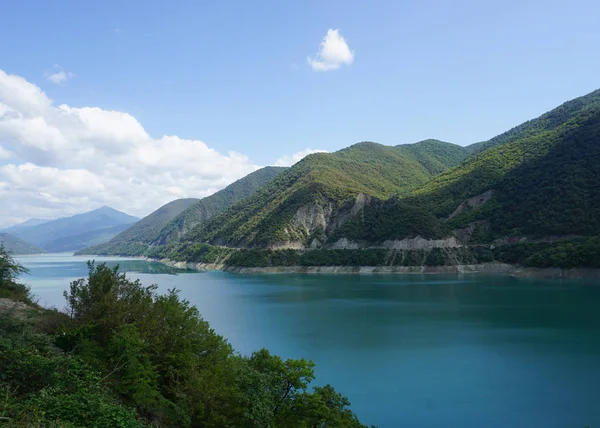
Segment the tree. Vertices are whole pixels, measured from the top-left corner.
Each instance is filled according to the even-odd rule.
[[[0,244],[0,297],[6,297],[18,300],[29,302],[31,301],[30,291],[28,287],[22,284],[16,282],[21,274],[28,273],[27,269],[17,262],[13,258],[9,251],[5,248],[3,244]]]

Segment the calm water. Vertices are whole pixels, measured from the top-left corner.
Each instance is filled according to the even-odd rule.
[[[305,357],[315,360],[318,383],[330,383],[351,399],[353,409],[363,422],[384,427],[514,427],[567,428],[600,427],[600,283],[592,281],[558,281],[522,280],[501,276],[242,276],[217,272],[176,274],[159,264],[120,259],[122,268],[146,284],[157,283],[164,290],[175,287],[200,310],[204,317],[243,354],[264,346],[284,357]],[[62,292],[70,280],[86,275],[85,258],[66,255],[43,255],[18,258],[32,271],[25,279],[44,305],[63,308]]]

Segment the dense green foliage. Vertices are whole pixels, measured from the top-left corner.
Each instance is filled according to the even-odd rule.
[[[320,210],[334,214],[339,211],[350,210],[359,193],[384,200],[395,194],[406,194],[422,185],[443,168],[447,168],[461,161],[464,157],[463,147],[436,141],[427,141],[421,143],[391,147],[369,142],[360,143],[334,153],[311,154],[279,176],[263,189],[250,197],[238,203],[220,215],[215,217],[202,227],[195,228],[183,239],[191,241],[257,247],[289,242],[308,243],[315,231],[293,220],[299,209]]]
[[[0,233],[0,245],[4,245],[7,250],[14,254],[36,254],[43,253],[44,250],[17,237],[7,233]]]
[[[386,201],[379,201],[368,205],[359,214],[354,216],[331,234],[328,241],[333,242],[341,238],[346,238],[356,242],[370,244],[379,244],[386,240],[420,237],[427,239],[439,239],[451,235],[450,230],[447,230],[442,222],[432,214],[419,208],[413,207],[402,202],[395,198],[391,198]]]
[[[180,199],[167,204],[150,214],[130,228],[116,236],[107,243],[86,248],[77,253],[82,254],[137,256],[143,255],[148,251],[151,244],[162,245],[175,241],[186,232],[195,226],[202,224],[212,217],[223,211],[237,202],[249,196],[272,180],[287,168],[279,167],[266,167],[252,173],[210,196],[202,199]]]
[[[188,231],[197,226],[203,224],[211,218],[240,201],[246,198],[270,182],[288,168],[282,167],[265,167],[238,180],[217,193],[203,199],[183,212],[163,229],[153,241],[154,244],[163,245],[169,242],[176,241]]]
[[[10,426],[173,427],[195,426],[200,427],[364,427],[348,408],[350,402],[328,385],[308,388],[314,377],[314,363],[306,360],[282,359],[263,349],[245,357],[235,353],[225,339],[215,333],[194,307],[179,297],[175,289],[159,295],[155,286],[144,287],[139,281],[129,280],[117,267],[111,268],[91,262],[89,266],[89,277],[73,281],[64,294],[67,302],[67,315],[30,306],[6,310],[0,305],[0,422]],[[0,247],[0,291],[9,290],[23,269]]]
[[[464,160],[468,155],[468,149],[461,147],[454,144],[432,139],[428,139],[417,143],[397,146],[399,148],[410,154],[432,174],[436,175],[441,173],[452,167],[457,165]]]
[[[130,256],[143,254],[143,252],[156,236],[162,228],[183,211],[198,201],[198,199],[190,198],[185,199],[178,199],[164,205],[117,235],[105,243],[85,248],[77,253],[80,254],[114,254]]]
[[[357,264],[355,253],[315,252],[288,253],[250,250],[285,248],[329,248],[342,237],[363,248],[382,246],[383,241],[410,238],[439,239],[454,236],[470,247],[462,252],[475,260],[511,260],[492,248],[493,243],[506,242],[506,238],[527,238],[528,242],[572,241],[574,237],[588,237],[600,234],[600,89],[561,106],[488,141],[465,148],[435,140],[393,147],[370,143],[360,143],[334,153],[321,153],[308,156],[258,191],[207,221],[205,213],[188,211],[191,217],[204,219],[193,228],[176,226],[177,234],[168,233],[169,238],[154,242],[147,255],[176,260],[245,266],[305,265],[309,263],[338,265],[343,258],[351,265]],[[519,264],[541,266],[582,266],[586,263],[593,264],[587,256],[573,256],[568,262],[562,254],[580,251],[570,247],[563,251],[551,249],[541,255],[533,244],[528,244],[528,257],[520,257],[520,246],[509,246]],[[409,256],[417,264],[456,264],[468,258],[456,256],[454,249],[441,256]],[[120,254],[139,255],[140,247],[119,248]],[[377,265],[391,262],[387,254],[384,261],[370,257],[366,260]],[[221,246],[249,250],[235,252]]]
[[[145,426],[143,422],[137,419],[134,411],[120,404],[117,398],[103,383],[102,375],[79,357],[59,351],[54,345],[52,336],[39,331],[38,325],[45,320],[40,317],[28,322],[9,313],[0,315],[0,422],[10,426],[69,427],[124,427],[129,428]]]
[[[544,268],[552,267],[567,268],[600,268],[600,235],[591,237],[566,240],[562,240],[530,243],[526,242],[515,244],[498,246],[493,249],[494,257],[499,260],[508,263],[516,263],[526,266]]]
[[[108,207],[102,207],[89,212],[46,222],[33,226],[18,229],[12,234],[49,252],[74,251],[87,246],[106,242],[139,219]]]
[[[535,119],[526,122],[518,126],[487,141],[473,144],[466,147],[469,154],[474,154],[496,146],[539,134],[544,131],[551,131],[566,122],[585,109],[592,107],[600,103],[600,89],[589,94],[564,103],[560,106],[546,113]]]
[[[496,238],[515,235],[546,236],[577,234],[586,235],[597,234],[600,230],[600,101],[595,104],[591,104],[562,124],[557,124],[550,130],[543,130],[537,133],[528,133],[526,137],[488,149],[469,159],[459,166],[437,177],[415,192],[415,196],[404,199],[405,203],[421,207],[442,218],[450,215],[464,200],[493,189],[494,197],[479,210],[462,214],[462,221],[453,220],[453,226],[462,227],[475,220],[486,220]]]
[[[31,298],[29,288],[17,281],[20,275],[28,272],[25,268],[16,262],[6,247],[0,243],[0,298],[8,298],[20,301],[30,302]]]
[[[199,243],[186,242],[175,246],[154,247],[151,256],[158,259],[210,264],[217,266],[260,268],[267,267],[332,266],[448,266],[497,262],[520,265],[527,267],[548,267],[571,268],[600,267],[600,235],[592,237],[538,241],[525,241],[501,245],[484,244],[447,248],[437,248],[418,250],[408,250],[377,248],[366,248],[337,250],[333,249],[294,250],[290,249],[239,249],[220,247]]]

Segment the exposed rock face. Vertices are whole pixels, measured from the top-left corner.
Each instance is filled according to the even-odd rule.
[[[450,237],[445,239],[433,240],[428,240],[421,237],[417,237],[413,238],[407,238],[400,240],[385,240],[382,245],[383,248],[403,250],[427,250],[435,248],[456,248],[461,246],[457,239],[454,237]]]
[[[340,238],[340,239],[330,246],[329,248],[334,249],[357,249],[360,247],[358,243],[351,241],[346,238]]]
[[[447,220],[450,220],[455,217],[462,213],[465,209],[479,209],[489,201],[493,195],[493,190],[489,190],[481,194],[468,199],[459,205],[453,213],[449,216]]]
[[[360,193],[357,197],[353,205],[350,209],[339,209],[330,221],[326,230],[327,234],[330,234],[349,220],[349,219],[358,214],[363,210],[365,206],[369,205],[373,200],[373,198],[367,195]]]
[[[0,316],[4,316],[6,313],[10,313],[18,319],[23,320],[27,318],[33,312],[34,308],[24,303],[15,301],[5,298],[0,298]]]
[[[478,228],[483,231],[489,230],[489,222],[484,220],[478,220],[480,221],[475,221],[469,224],[467,227],[453,230],[453,233],[458,239],[462,244],[467,244],[471,243],[471,239],[474,233]]]
[[[308,235],[312,234],[317,228],[326,229],[333,212],[333,204],[329,202],[324,205],[320,205],[314,202],[299,208],[293,218],[292,223],[295,227],[301,227],[305,229]]]
[[[270,245],[268,248],[272,250],[281,250],[286,249],[301,250],[305,248],[303,244],[301,242],[295,241],[294,242],[280,243]]]
[[[292,220],[291,226],[296,229],[304,231],[305,236],[311,237],[315,231],[320,230],[326,235],[331,233],[355,215],[359,214],[363,210],[365,206],[371,203],[372,198],[364,194],[360,193],[351,207],[346,206],[342,208],[336,206],[335,202],[329,201],[322,204],[314,202],[304,205],[297,210]],[[314,238],[306,245],[301,242],[297,241],[282,243],[270,246],[271,249],[288,249],[319,248],[323,243],[323,239]],[[349,248],[358,248],[358,246],[351,245]]]
[[[499,263],[485,263],[487,264],[471,265],[437,266],[410,266],[406,267],[400,266],[317,266],[313,267],[309,266],[283,267],[248,268],[227,266],[222,269],[225,271],[240,274],[288,274],[292,273],[313,274],[447,274],[458,273],[462,274],[473,273],[511,273],[515,270],[515,266]]]

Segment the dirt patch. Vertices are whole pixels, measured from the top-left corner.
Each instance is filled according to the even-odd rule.
[[[447,222],[460,214],[466,209],[479,209],[489,201],[493,195],[493,190],[489,190],[481,194],[468,199],[459,205],[453,213],[448,217]]]

